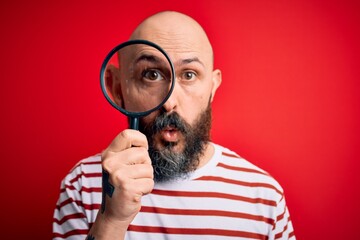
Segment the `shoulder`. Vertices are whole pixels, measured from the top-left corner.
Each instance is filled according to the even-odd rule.
[[[100,178],[102,175],[101,156],[102,155],[99,154],[92,156],[83,159],[76,163],[72,169],[67,174],[64,179],[65,184],[78,185],[74,183],[78,183],[81,182],[85,179],[94,178]]]
[[[91,156],[83,159],[76,163],[72,169],[70,170],[69,174],[73,173],[77,173],[82,171],[85,172],[94,172],[101,171],[101,156],[100,154],[96,154],[96,155]]]
[[[283,196],[283,189],[277,180],[266,171],[247,160],[242,157],[237,153],[225,147],[215,144],[214,145],[218,153],[219,161],[218,159],[217,167],[222,174],[226,177],[242,183],[251,187],[257,187],[261,188],[272,189],[276,194],[279,198],[279,201]]]
[[[221,156],[221,165],[226,165],[229,167],[237,167],[243,169],[243,170],[260,174],[269,175],[269,173],[240,156],[239,154],[225,147],[215,144],[214,143],[215,148],[220,152]]]

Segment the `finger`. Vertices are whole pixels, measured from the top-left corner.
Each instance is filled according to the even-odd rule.
[[[151,160],[148,153],[147,149],[146,149],[142,147],[133,147],[123,151],[114,153],[108,153],[106,157],[103,158],[102,163],[103,168],[110,173],[111,173],[118,169],[124,168],[126,166],[141,164],[151,165]]]
[[[151,165],[147,164],[135,164],[137,165],[132,165],[126,166],[120,169],[118,173],[119,174],[125,175],[127,178],[136,179],[146,178],[153,179],[153,168]]]
[[[151,178],[142,178],[134,179],[124,178],[124,176],[120,174],[116,174],[116,175],[111,176],[111,181],[116,183],[115,184],[115,188],[120,190],[115,190],[114,193],[116,195],[121,195],[126,199],[132,201],[136,198],[136,199],[140,199],[143,195],[145,195],[151,192],[154,186],[154,180]]]
[[[135,183],[138,188],[138,191],[143,195],[149,194],[153,189],[154,187],[154,183],[153,179],[145,178],[140,178],[142,179],[137,179],[136,178]]]
[[[148,149],[148,143],[145,135],[142,133],[136,130],[130,129],[126,129],[117,135],[107,149],[107,151],[113,152],[117,152],[130,148],[134,146],[141,147]]]
[[[153,189],[154,185],[154,181],[152,179],[146,178],[140,178],[142,179],[137,179],[132,182],[133,183],[128,185],[131,186],[131,191],[128,192],[132,192],[133,199],[135,202],[139,202],[140,201],[142,196],[149,194]]]

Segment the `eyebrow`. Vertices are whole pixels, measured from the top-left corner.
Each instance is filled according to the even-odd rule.
[[[180,60],[180,65],[184,65],[189,64],[195,62],[199,63],[200,64],[204,67],[205,67],[204,63],[197,57],[192,57],[194,58],[189,58]]]
[[[160,58],[154,55],[147,54],[143,54],[137,58],[135,62],[136,64],[142,61],[145,61],[153,63],[163,63],[164,61]],[[204,63],[197,57],[192,57],[194,58],[188,58],[180,60],[179,61],[179,65],[183,65],[190,64],[194,62],[198,63],[204,67],[205,67]]]
[[[160,63],[164,61],[162,60],[158,57],[153,55],[147,54],[143,54],[141,55],[137,58],[135,62],[136,64],[142,61],[145,61],[153,63]]]

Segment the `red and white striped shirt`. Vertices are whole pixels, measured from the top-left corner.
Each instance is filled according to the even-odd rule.
[[[207,164],[194,172],[188,178],[166,183],[156,184],[152,192],[142,198],[142,208],[129,227],[126,236],[126,240],[188,240],[207,239],[211,240],[244,239],[295,239],[292,225],[281,186],[270,175],[239,156],[230,150],[215,144],[215,154]],[[81,160],[62,181],[60,196],[54,213],[53,232],[53,239],[59,240],[64,239],[72,240],[85,239],[88,232],[94,222],[101,204],[102,194],[102,172],[100,155]]]

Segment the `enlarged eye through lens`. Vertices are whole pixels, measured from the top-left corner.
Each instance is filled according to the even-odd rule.
[[[164,78],[161,72],[157,70],[150,69],[148,70],[144,70],[142,74],[143,78],[145,78],[147,80],[153,81],[157,81],[164,80]]]
[[[132,124],[132,120],[138,122],[138,118],[145,116],[158,109],[163,105],[170,96],[174,87],[173,75],[175,74],[173,64],[164,50],[154,43],[144,40],[131,40],[115,47],[104,60],[101,70],[101,87],[105,97],[112,106],[130,118],[130,127],[137,129],[136,124]]]

